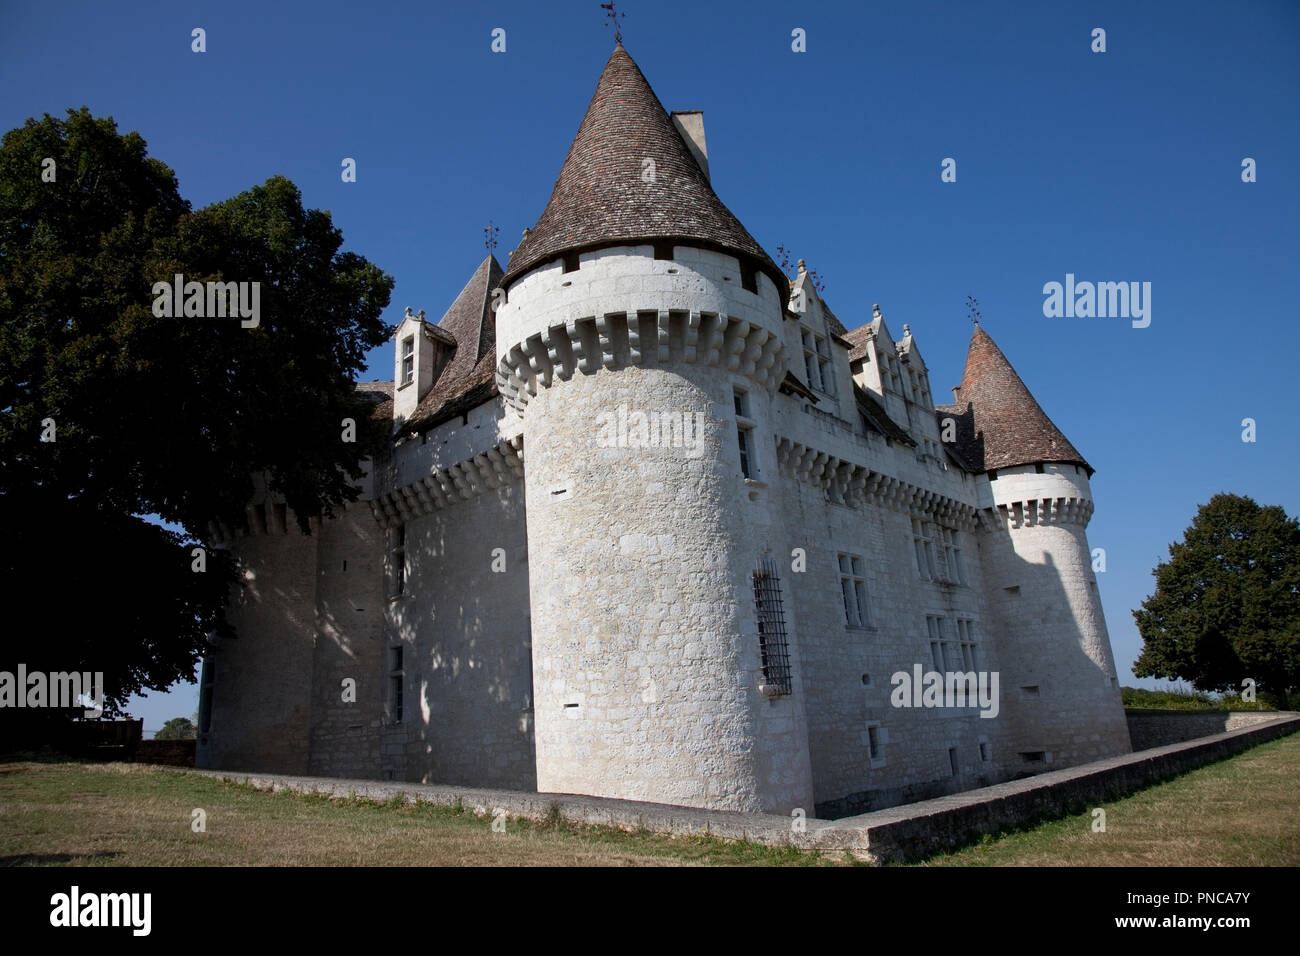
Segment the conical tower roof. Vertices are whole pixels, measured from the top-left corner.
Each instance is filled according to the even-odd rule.
[[[970,341],[962,383],[957,391],[958,405],[944,407],[944,412],[971,413],[972,420],[959,423],[957,452],[977,470],[985,471],[1046,462],[1079,464],[1092,474],[1092,468],[1041,408],[1003,353],[983,328],[977,324]]]
[[[788,295],[788,279],[716,195],[678,130],[632,58],[619,43],[607,61],[585,115],[567,155],[545,210],[510,258],[503,284],[508,285],[530,269],[570,252],[665,239],[736,255],[772,278],[784,303]],[[649,177],[647,160],[654,161],[653,177]]]

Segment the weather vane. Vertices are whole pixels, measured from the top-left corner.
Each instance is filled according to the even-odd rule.
[[[495,227],[490,219],[489,226],[484,229],[485,237],[485,245],[490,254],[493,253],[498,244],[496,236],[499,232],[499,227]]]
[[[615,7],[614,0],[610,0],[610,2],[600,4],[601,8],[605,10],[607,19],[613,24],[616,44],[621,44],[622,40],[619,22],[619,18],[626,16],[626,13],[615,13]]]
[[[968,309],[970,319],[974,325],[978,325],[982,317],[978,307],[978,302],[974,297],[967,295],[966,302]]]

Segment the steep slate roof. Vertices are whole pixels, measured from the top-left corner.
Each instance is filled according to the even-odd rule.
[[[568,152],[547,205],[536,224],[511,255],[503,285],[508,285],[526,272],[566,253],[620,245],[645,244],[652,239],[672,239],[679,244],[730,252],[770,276],[784,304],[789,286],[785,276],[714,192],[678,130],[633,60],[620,43],[607,61],[585,115]],[[642,181],[643,159],[654,160],[654,182]]]
[[[503,271],[493,255],[489,255],[479,266],[438,323],[438,328],[454,337],[456,345],[449,361],[428,393],[422,398],[411,416],[408,427],[413,430],[426,430],[461,414],[496,395],[495,314],[492,310],[492,291],[502,279]]]
[[[1004,355],[983,328],[977,324],[970,342],[962,383],[957,392],[958,404],[937,407],[936,412],[940,420],[951,415],[957,419],[957,453],[962,460],[982,471],[1046,462],[1071,463],[1083,466],[1091,477],[1093,469],[1044,412]]]

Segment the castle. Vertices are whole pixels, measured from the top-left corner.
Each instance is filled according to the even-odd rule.
[[[241,529],[213,529],[238,555],[246,579],[228,611],[237,636],[214,644],[201,676],[199,766],[595,795],[707,808],[841,816],[1129,752],[1129,739],[1087,537],[1092,468],[1045,414],[989,334],[976,324],[954,404],[934,404],[926,363],[908,324],[897,339],[877,307],[869,323],[846,331],[802,266],[792,282],[713,193],[701,114],[667,113],[621,43],[608,60],[543,214],[502,266],[489,254],[436,325],[408,312],[396,330],[395,381],[359,385],[393,427],[391,447],[363,479],[361,499],[300,533],[282,501],[261,493]],[[964,677],[991,695],[952,696]]]

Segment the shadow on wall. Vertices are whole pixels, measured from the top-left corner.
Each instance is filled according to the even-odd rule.
[[[403,723],[407,726],[404,778],[419,782],[526,790],[536,789],[527,549],[522,484],[517,483],[415,520],[407,525],[407,547],[410,557],[409,593],[389,604],[390,637],[403,644]]]

